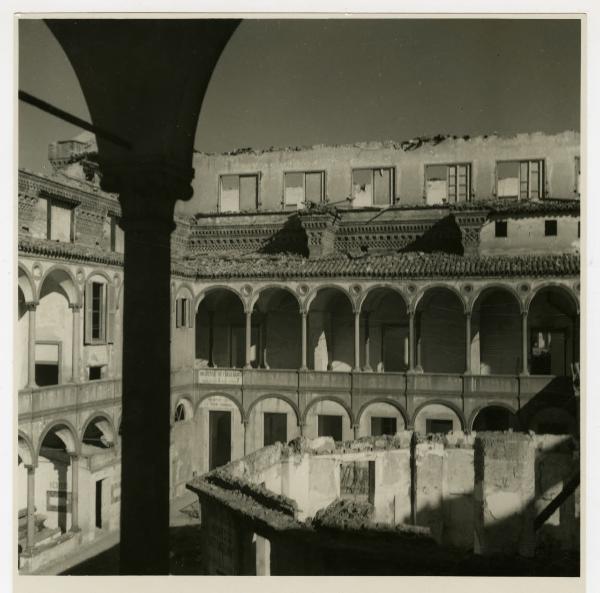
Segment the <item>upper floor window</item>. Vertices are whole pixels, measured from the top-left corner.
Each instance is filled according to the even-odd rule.
[[[495,221],[495,237],[500,238],[506,238],[508,234],[508,230],[507,221]]]
[[[176,299],[176,328],[191,327],[191,314],[190,307],[191,303],[190,299],[182,297]]]
[[[426,165],[425,170],[425,182],[426,204],[453,203],[461,201],[466,201],[470,199],[471,169],[470,164],[438,164],[434,165]]]
[[[73,209],[72,205],[53,198],[39,198],[36,205],[37,217],[40,224],[35,224],[32,233],[34,237],[49,239],[54,241],[69,242],[73,240],[74,231],[73,224]]]
[[[576,155],[575,160],[575,191],[579,196],[580,194],[580,173],[581,175],[580,157]]]
[[[352,189],[353,207],[357,208],[374,205],[379,206],[386,206],[393,203],[394,181],[394,173],[393,168],[362,168],[352,170]]]
[[[92,344],[112,343],[114,340],[115,308],[115,295],[114,286],[110,285],[102,277],[97,277],[87,281],[85,292],[85,324],[84,322],[85,343]]]
[[[220,178],[220,192],[219,211],[224,212],[235,212],[251,210],[256,210],[258,207],[258,184],[259,178],[258,174],[236,174],[234,175],[222,175]]]
[[[557,236],[557,220],[545,220],[545,236]]]
[[[323,171],[315,172],[286,172],[284,175],[284,207],[294,206],[299,208],[304,207],[308,202],[317,203],[323,202],[324,197],[324,177],[325,175]]]
[[[496,172],[497,176],[497,196],[501,198],[534,199],[543,197],[544,193],[544,160],[526,160],[520,161],[516,160],[514,161],[501,161],[497,162]]]

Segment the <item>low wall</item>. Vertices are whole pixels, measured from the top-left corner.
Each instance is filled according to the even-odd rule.
[[[540,436],[509,432],[470,434],[460,432],[426,437],[406,431],[391,437],[372,437],[338,444],[326,437],[311,441],[301,438],[284,445],[277,443],[194,480],[187,487],[198,494],[207,544],[205,555],[206,571],[213,574],[376,574],[368,566],[382,566],[378,559],[386,557],[398,568],[398,551],[408,549],[415,567],[423,563],[420,552],[444,564],[453,555],[472,551],[481,556],[516,555],[531,557],[536,551],[579,550],[579,515],[578,494],[567,499],[538,531],[534,531],[534,519],[556,495],[577,468],[579,459],[574,440],[568,436]],[[335,515],[341,500],[341,508],[371,508],[369,518],[358,525],[343,514]],[[318,522],[317,511],[331,509],[327,526]],[[427,567],[423,564],[423,570],[413,574],[426,574]]]

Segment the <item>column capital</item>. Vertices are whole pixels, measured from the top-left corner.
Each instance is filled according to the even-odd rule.
[[[39,303],[39,301],[31,301],[25,303],[25,308],[28,310],[26,311],[31,311],[35,312]]]
[[[74,313],[80,312],[82,309],[82,305],[78,303],[71,303],[70,302],[69,307],[73,312]]]

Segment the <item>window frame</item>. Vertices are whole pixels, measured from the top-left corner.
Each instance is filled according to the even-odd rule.
[[[458,162],[442,162],[438,163],[432,162],[424,164],[423,173],[423,192],[424,200],[427,204],[427,167],[446,167],[446,200],[441,203],[444,204],[452,204],[459,203],[462,201],[459,196],[458,185],[458,168],[463,166],[467,168],[467,179],[466,196],[463,202],[470,202],[472,199],[472,175],[473,163],[469,161]],[[450,201],[449,168],[452,167],[456,167],[456,172],[455,176],[456,182],[456,192],[454,201]]]
[[[227,172],[218,174],[218,194],[217,213],[236,213],[245,212],[241,208],[240,183],[240,179],[243,177],[256,177],[256,188],[255,205],[254,210],[256,211],[260,210],[261,204],[261,193],[260,188],[262,177],[262,171],[254,171],[252,172],[231,173]],[[222,181],[224,177],[238,177],[238,210],[223,210],[222,203]]]
[[[84,306],[84,344],[92,345],[111,344],[115,342],[115,329],[116,309],[117,303],[115,286],[103,275],[99,273],[92,273],[88,278],[85,285]],[[100,308],[100,337],[93,337],[93,284],[103,285],[102,300]]]
[[[386,208],[395,204],[396,204],[396,179],[397,173],[395,165],[382,165],[380,166],[359,166],[351,168],[350,181],[350,197],[352,198],[351,205],[351,209],[358,208],[372,207],[379,208]],[[354,173],[357,171],[371,171],[371,185],[372,189],[371,200],[371,204],[363,206],[354,206]],[[374,172],[378,170],[390,170],[390,199],[388,204],[375,204],[374,199],[375,195],[374,190],[375,185],[374,180]]]
[[[542,199],[546,197],[546,159],[541,157],[539,158],[521,158],[496,160],[495,165],[495,197],[502,200],[508,200],[512,199],[521,200],[526,200],[533,199],[531,195],[531,171],[530,169],[531,163],[537,163],[539,167],[539,190],[537,199]],[[518,168],[518,178],[519,189],[517,196],[499,196],[499,188],[498,165],[504,163],[516,163]],[[528,176],[527,197],[521,197],[521,167],[525,162],[528,167]]]
[[[303,200],[300,204],[303,204],[302,208],[306,208],[306,174],[320,174],[321,178],[321,195],[318,203],[321,204],[327,202],[327,187],[326,189],[327,176],[325,170],[314,169],[316,170],[287,170],[283,172],[283,177],[282,198],[281,202],[283,210],[298,208],[299,204],[290,203],[286,202],[286,175],[291,174],[302,174],[303,178]]]

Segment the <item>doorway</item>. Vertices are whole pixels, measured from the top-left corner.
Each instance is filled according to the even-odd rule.
[[[287,442],[287,413],[270,413],[264,412],[264,447],[278,442],[285,443]]]
[[[209,411],[209,470],[227,464],[231,459],[231,412],[227,411]]]

